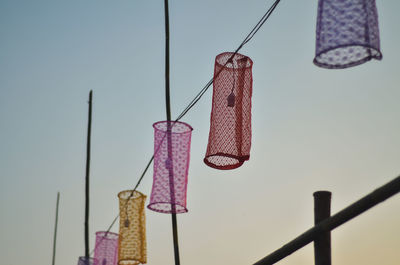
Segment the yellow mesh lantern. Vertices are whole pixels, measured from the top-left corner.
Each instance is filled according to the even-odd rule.
[[[118,258],[118,265],[136,265],[141,263],[144,264],[147,262],[146,245],[145,220],[145,204],[146,196],[138,191],[127,190],[119,193],[118,195],[119,199],[120,217],[119,241]]]

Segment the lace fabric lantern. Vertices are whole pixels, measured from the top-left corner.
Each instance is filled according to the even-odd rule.
[[[101,264],[98,264],[98,260],[94,258],[89,257],[87,258],[84,256],[82,256],[78,258],[78,265],[99,265]]]
[[[150,203],[147,207],[151,210],[163,213],[183,213],[188,211],[186,207],[186,198],[190,152],[190,148],[192,127],[186,123],[180,122],[175,122],[161,121],[153,124],[154,130],[154,170],[152,192],[151,191]]]
[[[118,234],[110,232],[100,231],[96,233],[96,237],[94,254],[94,258],[98,261],[98,265],[117,265],[118,255]]]
[[[146,243],[145,214],[145,204],[146,196],[138,191],[125,190],[118,194],[119,199],[120,221],[118,255],[118,265],[136,265],[141,263],[143,264],[147,263]]]
[[[372,59],[382,59],[382,55],[380,49],[380,44],[378,22],[378,18],[375,0],[319,0],[316,35],[316,55],[314,59],[314,64],[323,68],[336,69],[345,68],[361,64]]]
[[[226,52],[216,56],[214,73],[212,107],[208,145],[204,161],[207,165],[214,168],[223,170],[232,169],[239,167],[250,157],[251,139],[251,108],[252,86],[252,67],[253,63],[250,58],[241,54],[235,54],[231,52]]]

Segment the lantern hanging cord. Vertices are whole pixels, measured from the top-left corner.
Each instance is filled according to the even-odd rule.
[[[154,159],[154,155],[153,155],[147,164],[139,179],[131,193],[125,205],[126,206],[129,200],[133,195],[136,190],[140,184],[143,178],[151,164]],[[105,235],[104,235],[100,241],[101,244],[101,242],[108,234],[115,223],[118,219],[120,215],[118,214],[114,219],[106,231]],[[90,257],[94,253],[95,249],[93,249],[90,253]]]
[[[225,66],[229,61],[233,59],[236,54],[240,51],[243,46],[249,42],[264,24],[268,19],[278,4],[279,4],[280,0],[276,0],[262,17],[245,38],[229,59],[227,61],[224,65]],[[200,91],[188,105],[182,112],[175,121],[178,121],[183,118],[192,107],[198,102],[208,89],[213,83],[213,81],[214,77],[210,79],[210,80]],[[215,75],[217,76],[220,74],[221,70]]]
[[[279,4],[280,0],[276,0],[262,17],[245,38],[229,59],[227,61],[224,65],[225,66],[229,61],[233,59],[236,54],[240,51],[243,46],[249,42],[264,24],[268,19],[278,4]],[[193,106],[198,102],[213,83],[214,76],[207,83],[199,92],[181,113],[173,122],[177,122],[182,119]],[[154,159],[154,154],[150,159],[142,173],[139,179],[131,193],[127,201],[131,198],[138,187]],[[106,237],[109,232],[119,217],[119,213],[114,219],[110,226],[108,228],[103,238]],[[222,69],[216,73],[216,77],[219,75]],[[90,256],[94,253],[94,249],[90,252]],[[161,141],[160,145],[163,143]],[[155,151],[157,152],[159,148]]]

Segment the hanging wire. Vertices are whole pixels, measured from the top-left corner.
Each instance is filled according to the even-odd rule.
[[[223,66],[220,71],[216,73],[215,78],[219,75],[228,62],[233,59],[236,54],[240,51],[243,46],[249,42],[260,29],[268,19],[278,4],[279,4],[280,0],[276,0],[266,12],[249,33],[235,51],[232,55]],[[206,84],[198,93],[187,106],[173,122],[172,121],[173,125],[184,117],[193,106],[198,102],[213,83],[214,78],[213,76]],[[131,198],[138,187],[154,159],[154,154],[150,159],[142,173],[139,179],[127,200],[125,207],[126,207],[129,200]],[[119,213],[114,219],[110,226],[108,228],[103,238],[106,237],[109,232],[119,217]],[[165,135],[163,139],[157,148],[155,152],[157,153],[162,143],[165,138]],[[93,253],[94,249],[90,252],[90,257]]]
[[[234,56],[240,51],[243,46],[249,42],[264,24],[268,19],[278,4],[279,4],[280,0],[276,0],[272,5],[262,17],[245,38],[229,59],[227,61],[222,68],[225,67],[228,62],[233,59]],[[208,89],[213,83],[213,81],[214,77],[210,79],[210,80],[200,91],[188,105],[182,112],[175,121],[178,121],[183,118],[192,107],[198,102]],[[220,74],[221,70],[217,72],[216,77]]]

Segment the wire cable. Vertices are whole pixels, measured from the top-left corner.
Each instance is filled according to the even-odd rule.
[[[281,0],[276,0],[261,18],[241,43],[232,55],[230,59],[224,64],[224,66],[240,51],[243,46],[249,42],[265,23],[271,15]],[[206,84],[191,101],[174,121],[173,123],[177,122],[183,118],[198,102],[207,91],[213,83],[214,78],[213,76]],[[131,198],[138,187],[154,159],[154,154],[147,164],[140,177],[137,183],[129,196],[127,202]],[[119,217],[119,213],[113,221],[107,230],[105,235],[102,239],[107,236],[107,235]],[[163,139],[155,152],[156,154],[164,139]],[[216,73],[216,77],[219,75],[223,68],[220,71]],[[91,256],[95,250],[93,249],[90,254]]]

